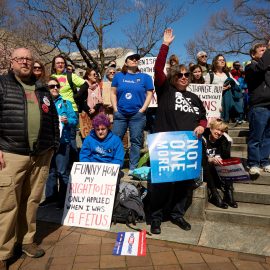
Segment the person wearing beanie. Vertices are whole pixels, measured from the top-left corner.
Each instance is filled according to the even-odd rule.
[[[203,51],[201,51],[197,53],[197,64],[200,65],[201,69],[202,69],[203,75],[204,76],[211,70],[211,66],[208,64],[207,63],[207,53]]]
[[[95,162],[106,163],[119,164],[122,168],[124,160],[124,150],[121,139],[117,136],[112,133],[110,129],[110,121],[108,117],[103,113],[101,113],[93,118],[92,125],[93,128],[85,139],[82,146],[80,153],[80,162]]]

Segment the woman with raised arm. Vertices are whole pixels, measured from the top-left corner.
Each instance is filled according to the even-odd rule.
[[[187,68],[183,65],[177,65],[172,68],[167,76],[163,72],[169,48],[174,39],[172,29],[166,29],[164,33],[163,43],[160,49],[155,65],[155,88],[157,95],[158,106],[155,125],[154,132],[187,131],[194,131],[195,136],[201,136],[207,124],[206,116],[206,112],[202,102],[198,96],[186,90],[189,83],[189,73]],[[165,210],[168,214],[172,222],[184,230],[190,230],[191,226],[184,218],[184,214],[191,204],[192,198],[192,181],[179,181],[181,182],[153,184],[151,186],[151,232],[154,234],[161,234],[161,223],[163,220]],[[185,106],[177,106],[182,103],[185,103]]]

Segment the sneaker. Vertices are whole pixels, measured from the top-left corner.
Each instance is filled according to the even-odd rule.
[[[0,260],[0,270],[7,270],[8,268],[7,269],[7,264],[5,260]]]
[[[42,257],[45,253],[45,251],[43,249],[39,248],[39,246],[35,243],[31,243],[33,244],[23,244],[22,247],[22,252],[26,254],[28,256],[32,258],[37,258]]]
[[[252,175],[260,175],[261,174],[260,169],[259,167],[254,166],[249,169],[249,174]]]
[[[266,165],[268,166],[263,167],[263,171],[269,173],[270,173],[270,165]]]

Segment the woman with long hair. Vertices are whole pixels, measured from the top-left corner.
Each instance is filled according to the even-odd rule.
[[[204,84],[205,82],[203,75],[203,72],[201,66],[196,64],[197,65],[192,65],[189,70],[190,70],[190,83],[199,84]]]
[[[79,112],[84,111],[92,118],[97,114],[98,114],[101,106],[102,106],[103,102],[101,90],[98,81],[98,77],[96,72],[95,69],[91,68],[87,68],[87,69],[83,78],[84,78],[87,84],[83,84],[81,87],[79,92],[74,96],[75,100],[78,105],[79,109]]]
[[[37,80],[45,80],[45,68],[44,64],[40,61],[39,60],[35,60],[34,62],[33,69],[33,75],[35,76]]]
[[[235,81],[229,71],[229,69],[227,66],[225,58],[222,54],[217,54],[219,55],[215,56],[212,62],[212,69],[205,77],[205,83],[209,84],[216,84],[223,85],[222,102],[222,109],[221,116],[224,121],[228,123],[232,115],[232,113],[237,114],[242,112],[238,112],[233,99],[233,95],[231,89],[237,82]]]
[[[132,174],[137,165],[140,158],[140,151],[143,139],[143,131],[146,121],[146,111],[151,101],[154,88],[152,78],[147,74],[141,73],[138,67],[140,56],[133,52],[128,52],[125,57],[125,62],[121,72],[117,73],[113,78],[111,92],[111,101],[114,112],[113,133],[117,135],[122,139],[128,128],[129,129],[130,137],[129,169],[129,174]]]
[[[172,68],[166,77],[164,69],[169,48],[174,39],[172,29],[166,29],[164,33],[163,42],[156,60],[155,67],[155,88],[157,95],[158,106],[154,128],[154,133],[176,131],[193,131],[197,137],[202,135],[207,124],[206,116],[206,112],[202,102],[196,94],[186,90],[189,83],[189,73],[187,68],[183,65],[177,65]],[[172,222],[184,230],[190,230],[191,226],[184,218],[184,214],[191,204],[192,198],[192,181],[189,180],[185,181],[180,181],[172,183],[161,183],[151,184],[151,198],[150,202],[151,214],[151,232],[154,234],[161,234],[161,223],[164,219],[164,213],[167,213]],[[178,106],[183,104],[185,106]]]

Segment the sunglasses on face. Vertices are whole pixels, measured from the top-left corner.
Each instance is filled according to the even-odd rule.
[[[109,72],[109,74],[115,74],[115,72]]]
[[[50,84],[52,85],[48,85],[48,88],[52,90],[53,89],[58,88],[56,89],[60,89],[60,85],[58,84]]]
[[[33,68],[37,70],[41,70],[42,68],[39,66],[34,66]]]
[[[207,55],[202,55],[201,58],[207,58]]]
[[[185,78],[189,78],[190,73],[188,72],[184,73],[178,73],[177,76],[180,80],[184,75]]]
[[[138,61],[138,58],[134,56],[131,56],[126,59],[133,61],[135,60]]]

